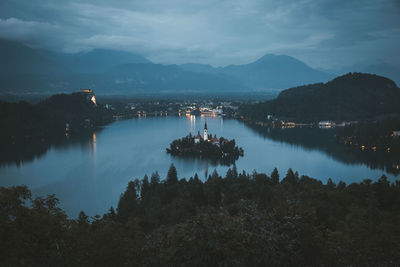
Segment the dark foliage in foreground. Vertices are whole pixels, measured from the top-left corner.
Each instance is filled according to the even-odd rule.
[[[161,182],[157,173],[143,179],[131,181],[122,195],[116,212],[112,209],[102,217],[88,218],[82,211],[76,220],[67,219],[64,212],[57,207],[57,200],[54,196],[33,199],[27,187],[0,188],[0,266],[216,266],[394,266],[400,264],[400,182],[390,184],[384,176],[376,182],[366,180],[359,184],[346,185],[341,182],[336,186],[330,179],[326,185],[317,180],[288,171],[286,176],[279,182],[279,173],[275,170],[271,175],[238,173],[235,168],[228,171],[226,177],[222,178],[215,172],[203,183],[196,175],[188,180],[178,180],[176,170],[172,165],[166,179]]]

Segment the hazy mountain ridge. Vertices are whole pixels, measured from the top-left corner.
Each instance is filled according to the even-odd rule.
[[[131,88],[134,88],[138,91],[143,92],[202,92],[211,90],[216,91],[243,91],[248,89],[240,84],[236,84],[229,80],[217,75],[202,73],[198,73],[186,71],[176,65],[148,64],[125,64],[123,65],[119,65],[111,69],[105,74],[107,78],[104,82],[110,87],[118,88],[118,90],[128,93]]]
[[[279,55],[267,54],[255,62],[245,65],[240,65],[228,66],[222,70],[225,74],[234,76],[235,75],[239,75],[242,82],[246,85],[255,88],[267,89],[271,88],[276,89],[280,89],[317,82],[326,82],[334,77],[330,74],[313,69],[304,63],[292,57],[284,55]]]
[[[280,93],[277,99],[254,105],[246,106],[241,110],[242,114],[255,119],[265,119],[266,114],[271,114],[287,120],[304,121],[335,120],[364,120],[373,119],[380,116],[386,116],[392,114],[400,114],[400,90],[392,80],[381,76],[369,74],[357,73],[351,73],[338,77],[327,83],[320,83],[297,87],[284,90]]]
[[[86,53],[68,54],[30,48],[16,42],[0,40],[0,55],[6,60],[0,61],[0,92],[16,93],[27,92],[44,92],[51,93],[75,91],[79,88],[91,88],[100,93],[112,94],[117,93],[132,94],[136,93],[179,92],[250,92],[256,90],[278,90],[290,87],[317,82],[323,82],[333,78],[331,74],[313,69],[302,62],[289,56],[268,54],[253,63],[242,65],[233,65],[215,68],[210,65],[190,63],[181,65],[165,65],[153,63],[141,55],[127,52],[101,49],[96,49]]]
[[[15,42],[0,40],[0,47],[1,55],[4,60],[0,62],[0,91],[4,93],[41,92],[50,93],[75,91],[80,88],[91,88],[100,93],[119,93],[130,94],[135,93],[178,92],[239,91],[245,91],[249,89],[239,83],[235,83],[223,77],[223,75],[189,72],[176,65],[169,65],[155,64],[139,54],[110,50],[96,49],[86,53],[66,54],[49,51],[33,49]]]
[[[190,71],[202,73],[209,73],[223,75],[228,78],[235,80],[252,89],[259,89],[263,90],[274,89],[282,89],[295,86],[319,82],[325,82],[335,77],[334,75],[329,73],[314,69],[299,60],[286,55],[280,55],[268,54],[251,63],[242,65],[229,65],[225,67],[220,67],[214,68],[210,65],[206,64],[199,64],[191,63],[179,65],[183,68]]]
[[[37,49],[32,49],[17,42],[0,39],[0,74],[2,77],[7,76],[14,76],[24,74],[55,74],[65,70],[65,66],[59,62],[55,57],[56,53]]]

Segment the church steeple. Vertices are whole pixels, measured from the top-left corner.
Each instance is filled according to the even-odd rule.
[[[207,124],[205,121],[204,132],[204,139],[203,137],[204,141],[208,141],[208,133]]]

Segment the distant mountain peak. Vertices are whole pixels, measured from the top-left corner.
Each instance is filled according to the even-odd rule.
[[[279,55],[268,53],[254,61],[253,63],[261,62],[272,61],[270,60],[275,60],[279,57],[281,56]]]
[[[286,55],[266,54],[254,62],[249,64],[271,63],[269,64],[295,64],[309,67],[308,65],[301,61],[291,56]]]
[[[280,56],[279,55],[271,53],[268,53],[264,55],[257,60],[255,61],[266,60],[273,58]]]

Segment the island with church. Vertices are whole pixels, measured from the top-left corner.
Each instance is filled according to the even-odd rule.
[[[168,153],[174,156],[187,157],[193,157],[208,158],[223,164],[224,165],[229,165],[233,163],[240,157],[244,155],[244,151],[241,147],[237,147],[234,139],[230,140],[223,137],[217,138],[217,135],[208,134],[207,123],[205,123],[203,136],[200,135],[200,131],[195,137],[191,133],[185,137],[172,141],[169,148],[166,149],[167,153]]]

